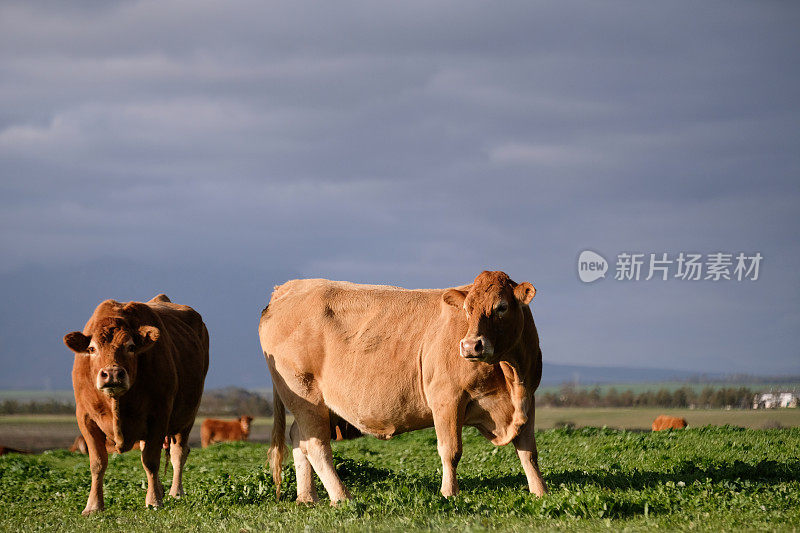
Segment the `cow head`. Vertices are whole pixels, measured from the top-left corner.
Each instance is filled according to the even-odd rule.
[[[240,417],[239,420],[242,431],[245,434],[249,436],[251,423],[254,417],[246,415]]]
[[[494,363],[519,341],[524,325],[523,307],[529,304],[536,292],[534,287],[528,282],[517,284],[502,271],[485,271],[476,277],[472,285],[462,289],[449,289],[444,292],[442,298],[445,303],[463,310],[466,314],[468,325],[467,333],[461,340],[459,346],[459,354],[467,360]]]
[[[66,334],[63,341],[75,353],[88,358],[89,362],[90,374],[93,378],[96,388],[110,397],[117,398],[126,393],[136,380],[138,356],[153,347],[159,336],[158,328],[151,326],[132,327],[126,319],[119,317],[107,317],[95,324],[89,336],[77,331]]]

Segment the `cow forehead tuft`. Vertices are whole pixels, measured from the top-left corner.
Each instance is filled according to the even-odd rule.
[[[493,271],[495,272],[483,271],[475,280],[470,291],[471,298],[481,298],[487,295],[497,295],[508,289],[513,289],[516,285],[509,277],[508,275],[501,271]]]
[[[490,288],[494,285],[501,287],[508,285],[513,285],[513,283],[509,276],[505,272],[499,271],[484,271],[475,278],[473,285],[473,289],[481,290],[485,290]]]
[[[125,342],[130,336],[128,323],[124,319],[117,317],[110,317],[102,319],[96,326],[94,336],[101,343],[105,344],[109,343],[114,344]]]

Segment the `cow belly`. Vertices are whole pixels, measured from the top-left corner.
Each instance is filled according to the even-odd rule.
[[[324,403],[337,414],[363,432],[381,438],[389,438],[394,435],[432,425],[432,413],[423,400],[416,382],[416,374],[408,369],[391,370],[385,368],[357,373],[350,373],[348,378],[323,380],[320,385]]]

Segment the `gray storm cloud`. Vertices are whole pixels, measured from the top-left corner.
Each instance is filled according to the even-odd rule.
[[[795,235],[800,219],[800,152],[798,144],[800,77],[796,63],[800,9],[794,5],[737,2],[664,4],[523,2],[366,3],[130,2],[4,2],[0,9],[0,241],[0,283],[7,301],[0,313],[0,362],[14,370],[0,378],[0,386],[39,385],[43,367],[55,384],[67,383],[70,361],[59,341],[64,332],[79,328],[101,298],[146,299],[161,291],[196,307],[207,317],[219,366],[211,365],[210,383],[228,384],[266,373],[254,333],[254,321],[272,286],[290,277],[317,276],[418,287],[465,284],[484,268],[499,268],[538,287],[533,306],[547,361],[567,363],[661,367],[701,371],[777,373],[800,372],[799,248]],[[616,252],[761,251],[765,258],[763,277],[755,283],[614,283],[611,275],[587,288],[576,279],[575,258],[584,249],[597,250],[611,261]]]

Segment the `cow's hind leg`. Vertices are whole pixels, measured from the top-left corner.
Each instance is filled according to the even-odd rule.
[[[296,421],[291,425],[290,436],[291,442],[297,481],[297,503],[316,503],[319,499],[313,479],[312,468],[307,456],[307,449],[301,442],[299,428]]]
[[[173,436],[170,440],[170,458],[173,469],[173,475],[171,488],[169,493],[171,497],[180,498],[185,494],[182,483],[182,476],[184,467],[190,451],[188,440],[188,436],[189,430],[185,430]]]
[[[328,409],[324,404],[311,409],[295,412],[295,418],[298,425],[300,439],[299,443],[301,451],[305,448],[305,455],[322,482],[327,491],[333,505],[340,501],[352,498],[348,491],[342,483],[334,468],[330,440],[330,430]]]

